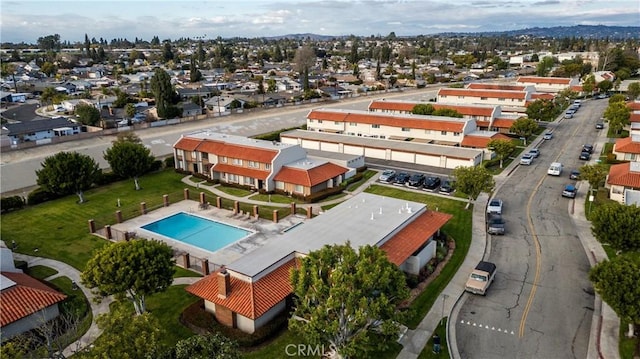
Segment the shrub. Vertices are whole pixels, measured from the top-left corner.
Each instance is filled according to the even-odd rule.
[[[153,172],[158,171],[162,169],[163,163],[161,160],[154,160],[151,165],[149,169],[149,172]]]
[[[25,205],[24,199],[20,196],[15,195],[17,196],[5,197],[1,198],[0,201],[0,212],[4,213],[12,210],[19,209],[23,208]]]
[[[39,188],[38,188],[28,194],[27,203],[30,205],[34,205],[38,204],[58,198],[59,198],[59,196],[53,193],[48,192],[43,189]]]
[[[122,178],[112,172],[105,172],[103,171],[96,181],[96,185],[101,186],[105,185],[122,180]]]
[[[164,159],[164,164],[165,168],[174,168],[175,166],[175,162],[174,157],[171,156]]]

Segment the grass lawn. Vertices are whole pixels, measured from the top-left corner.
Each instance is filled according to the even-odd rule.
[[[191,270],[188,270],[178,266],[174,266],[176,270],[173,276],[173,278],[187,277],[202,277],[202,274],[195,272]]]
[[[249,199],[258,201],[285,204],[289,204],[292,202],[298,203],[296,204],[304,203],[304,201],[294,198],[290,197],[280,194],[256,194],[256,195],[249,197]]]
[[[441,321],[435,331],[434,336],[436,332],[440,338],[441,342],[441,351],[439,354],[433,353],[433,334],[432,336],[418,357],[418,359],[430,359],[445,358],[449,358],[449,354],[448,349],[446,337],[446,320]]]
[[[97,226],[115,223],[115,210],[120,209],[126,218],[131,218],[139,209],[139,202],[146,201],[148,208],[162,204],[162,195],[168,194],[171,202],[182,198],[182,190],[187,186],[179,180],[184,176],[171,170],[147,175],[139,179],[143,190],[135,191],[133,181],[129,180],[121,181],[85,192],[86,203],[77,204],[77,196],[73,195],[8,213],[2,215],[0,219],[0,235],[7,244],[13,240],[17,243],[16,252],[60,260],[82,270],[94,251],[108,243],[88,232],[88,219],[95,219]],[[116,205],[119,198],[121,203],[121,208]]]
[[[346,190],[349,191],[353,191],[355,190],[367,181],[372,177],[378,174],[378,172],[373,170],[367,170],[363,173],[363,177],[358,181],[352,183],[347,186]]]
[[[57,277],[49,282],[60,291],[67,295],[67,299],[63,303],[61,307],[61,313],[77,313],[80,321],[77,331],[71,336],[66,339],[67,345],[72,343],[83,335],[89,328],[93,319],[88,300],[82,291],[78,289],[74,290],[72,288],[72,280],[67,277]]]
[[[146,298],[147,310],[152,313],[155,317],[159,319],[161,327],[166,329],[165,335],[162,339],[162,343],[172,347],[178,341],[194,335],[192,331],[181,324],[178,320],[181,312],[191,304],[200,299],[189,293],[184,290],[185,285],[177,285],[175,286],[170,286],[165,292],[157,293]]]
[[[410,307],[410,316],[405,323],[410,329],[415,329],[422,319],[431,308],[438,298],[441,292],[453,277],[464,260],[469,249],[471,241],[472,215],[472,207],[465,209],[466,203],[459,201],[426,194],[418,193],[382,186],[373,185],[366,190],[366,192],[423,203],[430,209],[452,214],[453,218],[443,227],[443,231],[449,236],[455,240],[456,248],[451,258],[438,277],[429,284],[426,288],[414,301]]]
[[[245,197],[252,194],[253,192],[249,190],[230,186],[219,185],[215,188],[231,196],[240,197]]]
[[[29,267],[25,273],[31,276],[42,280],[48,277],[58,273],[58,271],[52,268],[40,265],[37,266]]]

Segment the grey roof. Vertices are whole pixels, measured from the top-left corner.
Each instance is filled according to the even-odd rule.
[[[2,126],[9,131],[8,135],[14,135],[23,133],[36,132],[50,130],[61,127],[76,127],[80,125],[71,121],[64,117],[35,119],[30,121],[19,122],[21,123],[7,124]]]
[[[308,155],[312,157],[321,158],[331,160],[348,161],[360,158],[362,155],[349,154],[343,153],[325,151],[310,149],[305,149]]]
[[[229,264],[227,268],[232,271],[253,277],[259,274],[280,260],[295,252],[306,254],[319,249],[326,245],[343,244],[349,240],[353,248],[358,248],[364,245],[377,245],[383,243],[427,209],[425,204],[376,195],[362,192],[328,211],[310,220],[306,221],[279,237],[272,238],[262,247]]]
[[[432,155],[445,156],[453,158],[466,159],[473,159],[482,154],[482,150],[442,145],[427,144],[403,141],[369,138],[322,132],[299,130],[293,130],[287,132],[281,133],[281,137],[297,138],[320,141],[346,144],[372,148],[389,149],[397,151],[411,152]]]

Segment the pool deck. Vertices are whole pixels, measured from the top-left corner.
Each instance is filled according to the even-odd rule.
[[[291,215],[279,220],[278,224],[266,219],[255,219],[247,215],[233,214],[233,212],[225,209],[219,209],[214,206],[204,209],[199,208],[199,202],[190,200],[184,200],[152,211],[144,215],[110,226],[115,230],[123,232],[135,232],[138,237],[163,241],[175,249],[178,254],[187,253],[193,258],[208,259],[209,263],[215,266],[227,265],[246,254],[259,248],[269,241],[276,240],[288,229],[305,221],[306,217],[295,215]],[[254,232],[251,235],[224,247],[214,252],[209,251],[168,238],[141,228],[143,226],[179,212],[185,212]]]

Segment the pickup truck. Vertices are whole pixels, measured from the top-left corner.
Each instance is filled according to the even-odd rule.
[[[483,261],[481,261],[475,268],[470,275],[465,286],[465,291],[467,291],[475,294],[486,295],[488,288],[493,281],[495,277],[496,270],[496,266],[494,263]]]

